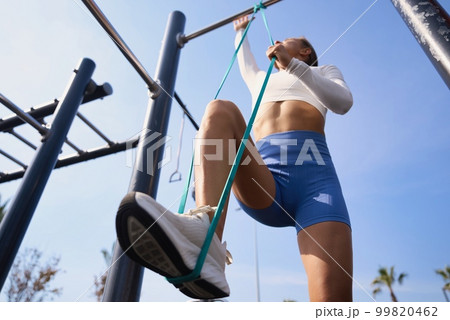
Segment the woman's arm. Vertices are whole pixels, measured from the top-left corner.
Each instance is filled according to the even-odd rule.
[[[258,73],[264,73],[264,71],[260,70],[252,53],[247,37],[246,37],[243,42],[237,56],[240,72],[243,79],[247,85],[250,91],[252,91],[256,83]],[[235,49],[238,46],[243,36],[244,30],[249,22],[248,17],[244,17],[235,21],[234,26],[236,31],[235,44]]]
[[[269,59],[276,56],[278,68],[294,75],[300,79],[314,96],[321,102],[324,107],[338,114],[344,114],[349,111],[353,103],[353,97],[343,78],[342,74],[338,68],[332,65],[321,66],[319,72],[313,72],[311,67],[303,61],[294,57],[287,51],[282,42],[276,41],[274,45],[269,47],[266,54]]]
[[[294,75],[300,79],[308,88],[315,97],[328,109],[338,114],[344,114],[349,111],[349,110],[353,104],[353,97],[347,85],[344,80],[343,76],[339,69],[335,66],[331,65],[322,66],[323,75],[316,72],[312,72],[311,67],[304,62],[294,58],[292,58],[285,70],[289,73]]]

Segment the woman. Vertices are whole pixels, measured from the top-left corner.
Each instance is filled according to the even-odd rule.
[[[266,54],[269,59],[276,57],[275,67],[280,71],[271,75],[253,128],[258,151],[250,138],[235,178],[232,189],[240,205],[250,216],[264,224],[277,227],[296,226],[297,240],[302,260],[307,274],[310,301],[352,301],[352,247],[350,221],[337,176],[327,148],[324,134],[325,116],[328,110],[344,115],[352,105],[352,96],[339,70],[334,66],[328,65],[318,67],[315,51],[306,38],[288,38],[269,47]],[[133,259],[150,269],[170,278],[187,274],[193,269],[226,181],[235,152],[246,128],[246,123],[238,107],[230,101],[214,100],[207,107],[196,139],[195,184],[197,209],[184,214],[175,214],[168,211],[147,195],[140,193],[129,194],[122,202],[117,219],[117,231],[121,245]],[[193,281],[175,285],[184,293],[193,298],[210,299],[228,296],[230,291],[224,273],[227,254],[225,243],[221,243],[226,214],[226,205],[223,211],[199,278]],[[259,69],[251,52],[248,41],[244,40],[238,59],[241,73],[255,101],[266,73]],[[240,41],[244,29],[249,23],[248,16],[235,21],[236,43]]]

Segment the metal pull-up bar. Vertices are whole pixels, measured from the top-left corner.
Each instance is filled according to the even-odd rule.
[[[31,125],[34,128],[42,135],[43,135],[47,134],[48,130],[47,128],[42,125],[35,119],[27,113],[25,112],[2,94],[0,92],[0,103],[1,103],[16,114],[19,118]]]
[[[12,156],[0,149],[0,154],[17,164],[26,169],[27,167],[24,163]],[[2,176],[2,174],[4,173],[0,172],[0,176]]]
[[[107,137],[84,116],[79,112],[77,112],[77,116],[89,127],[98,135],[105,141],[109,144],[107,145],[112,145],[115,143],[112,141]]]
[[[131,64],[135,69],[147,85],[149,90],[153,95],[152,97],[156,97],[160,94],[161,88],[158,83],[153,80],[149,75],[147,71],[127,45],[123,40],[115,29],[100,9],[93,0],[81,0],[85,5],[98,22],[113,40],[116,45],[126,58]]]
[[[174,97],[177,102],[183,110],[185,114],[189,119],[193,125],[196,130],[198,131],[199,129],[199,125],[196,123],[191,114],[184,103],[183,103],[181,99],[175,91],[174,93]]]
[[[254,10],[254,7],[248,9],[229,17],[211,25],[195,32],[194,32],[187,36],[182,36],[180,40],[181,40],[183,44],[184,44],[193,39],[214,30],[227,24],[232,22],[238,18],[247,15],[252,14]],[[280,1],[282,0],[269,0],[262,3],[263,6],[267,7]]]
[[[125,57],[131,64],[148,86],[149,90],[152,94],[151,98],[154,99],[160,94],[162,89],[160,85],[150,77],[147,71],[121,37],[100,9],[93,0],[82,0],[82,1],[94,17],[108,34]],[[175,91],[174,96],[193,125],[198,130],[199,127],[186,107],[181,101]],[[274,0],[278,2],[282,0]],[[273,2],[273,0],[267,2]]]
[[[0,95],[1,103],[4,103],[4,101],[8,101],[17,108],[20,113],[25,113],[27,118],[31,118],[32,120],[36,120],[39,125],[42,125],[38,122],[42,119],[53,114],[59,102],[58,98],[53,100],[53,101],[37,106],[32,107],[28,110],[24,111],[20,108],[16,106],[8,99]],[[101,85],[96,85],[96,89],[91,92],[87,92],[83,99],[82,104],[90,102],[100,98],[101,99],[107,96],[112,94],[113,90],[109,83],[105,83]],[[18,116],[14,109],[14,113],[10,116],[0,119],[0,132],[9,132],[16,127],[25,123],[22,118]],[[92,80],[91,81],[91,86],[96,83]]]

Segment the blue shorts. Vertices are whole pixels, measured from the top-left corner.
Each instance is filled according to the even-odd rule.
[[[268,226],[279,227],[295,226],[298,232],[302,229],[317,223],[327,221],[335,221],[342,222],[350,226],[350,220],[340,184],[326,143],[325,136],[319,133],[311,131],[288,131],[269,135],[255,144],[268,168],[272,173],[276,184],[276,193],[275,200],[269,207],[262,209],[252,209],[238,200],[239,204],[244,211],[256,220]]]

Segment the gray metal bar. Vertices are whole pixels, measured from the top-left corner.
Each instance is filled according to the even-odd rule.
[[[84,151],[80,149],[66,137],[65,141],[64,142],[79,154],[85,153],[84,152]],[[41,123],[45,126],[47,126],[47,123],[42,119],[40,119],[40,123]],[[62,152],[61,150],[60,154]]]
[[[18,171],[10,172],[0,172],[0,183],[8,182],[11,181],[19,179],[23,177],[25,173],[25,170],[16,170]]]
[[[446,84],[450,90],[450,19],[448,14],[442,6],[436,0],[391,0],[393,4],[424,51]]]
[[[109,21],[101,10],[93,0],[81,0],[102,27],[108,34],[125,57],[131,64],[145,82],[152,93],[154,97],[160,94],[161,89],[158,83],[153,80],[149,75],[147,71],[127,45]]]
[[[35,145],[30,142],[25,138],[13,130],[12,130],[7,133],[9,133],[27,145],[33,149],[36,150],[37,148]]]
[[[87,59],[83,59],[77,69],[77,71],[72,77],[62,99],[55,112],[55,116],[48,134],[42,144],[38,149],[33,160],[27,170],[20,186],[5,217],[0,225],[0,242],[3,248],[8,248],[0,250],[0,288],[2,288],[15,257],[17,253],[49,177],[56,163],[59,153],[81,102],[87,86],[93,73],[95,66],[94,61]]]
[[[260,287],[259,268],[258,246],[257,229],[257,223],[255,219],[254,222],[254,231],[255,251],[255,265],[256,285],[256,292],[257,302],[261,302]]]
[[[26,113],[30,116],[38,121],[54,113],[55,110],[60,100],[56,99],[55,100],[33,107],[28,110],[24,111]],[[111,86],[109,83],[105,83],[102,85],[97,85],[95,91],[86,93],[83,99],[82,104],[87,103],[100,98],[101,99],[106,96],[111,95],[113,91]],[[26,123],[15,114],[12,115],[7,117],[0,120],[0,132],[7,132],[16,127]]]
[[[12,161],[19,165],[25,169],[26,169],[27,166],[23,163],[14,157],[12,156],[0,149],[0,154]]]
[[[80,149],[73,143],[68,139],[66,137],[65,142],[68,145],[79,154],[83,154],[84,152],[84,151]]]
[[[85,117],[79,112],[78,111],[77,116],[87,125],[104,140],[110,145],[114,144],[115,143],[110,140],[97,128]]]
[[[142,192],[156,198],[158,184],[160,173],[158,166],[163,157],[164,147],[157,147],[158,139],[146,139],[152,133],[159,132],[162,137],[166,137],[172,100],[180,53],[180,47],[177,41],[178,36],[183,33],[185,24],[185,15],[178,11],[174,11],[169,16],[156,71],[156,78],[169,95],[161,95],[150,101],[140,138],[134,167],[130,183],[129,190]],[[116,244],[111,267],[108,274],[103,301],[135,301],[139,300],[143,274],[143,267],[139,265],[123,254],[123,250],[117,241]]]
[[[180,106],[183,110],[183,111],[189,119],[197,131],[199,130],[199,125],[198,125],[189,111],[186,106],[182,101],[179,96],[175,91],[174,93],[174,97]]]
[[[71,154],[59,159],[55,165],[55,169],[61,168],[83,162],[99,158],[105,156],[128,150],[137,146],[137,140],[128,140],[130,141],[125,141],[106,146],[94,148],[85,151],[81,154],[77,153]],[[0,183],[8,182],[22,178],[25,174],[25,170],[18,170],[11,172],[6,172],[0,173]]]
[[[35,119],[25,112],[2,94],[0,92],[0,102],[13,112],[21,119],[29,124],[34,128],[42,135],[43,135],[47,134],[48,130],[48,129],[44,127]]]
[[[209,26],[195,32],[194,32],[187,36],[182,36],[180,40],[181,40],[183,44],[195,38],[214,30],[227,24],[232,22],[238,18],[242,16],[248,15],[253,13],[254,9],[253,7],[239,13],[222,20]],[[280,1],[282,0],[270,0],[268,1],[263,2],[263,6],[267,7]]]

